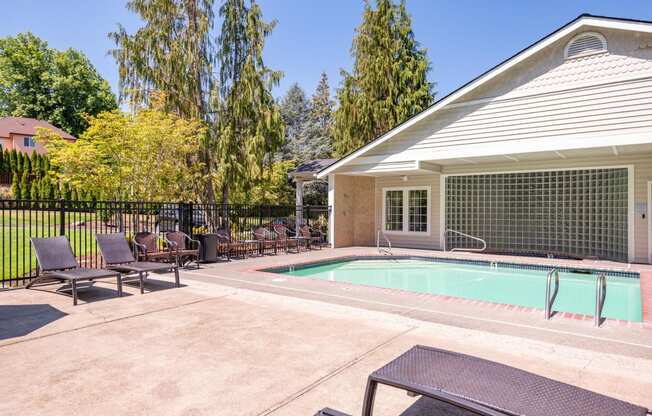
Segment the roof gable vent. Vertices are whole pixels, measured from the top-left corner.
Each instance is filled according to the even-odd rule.
[[[578,35],[571,39],[566,46],[565,51],[565,59],[571,59],[594,54],[607,52],[607,43],[605,37],[599,33],[593,32],[586,32]]]

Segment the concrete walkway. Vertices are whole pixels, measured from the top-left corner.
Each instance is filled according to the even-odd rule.
[[[406,294],[375,291],[376,304],[367,301],[367,288],[353,293],[343,286],[329,285],[329,290],[339,292],[337,298],[311,280],[273,281],[273,276],[251,271],[263,265],[344,253],[327,251],[296,255],[270,257],[220,264],[182,273],[183,288],[174,289],[169,278],[156,275],[149,292],[141,296],[136,288],[125,289],[131,295],[116,299],[114,286],[103,282],[80,298],[87,302],[72,308],[70,298],[42,291],[17,290],[0,292],[0,365],[5,393],[0,401],[0,414],[41,415],[312,415],[325,405],[359,415],[367,374],[415,344],[431,345],[491,359],[652,408],[652,341],[649,330],[617,326],[595,329],[587,323],[561,319],[543,324],[553,331],[538,330],[535,317],[525,313],[508,326],[505,311],[495,310],[496,315],[484,314],[493,324],[463,317],[476,312],[481,305],[449,304],[446,309],[464,316],[437,315],[437,302],[424,298],[407,310],[399,299],[415,300]],[[415,400],[400,392],[383,388],[377,399],[377,415],[398,415]]]

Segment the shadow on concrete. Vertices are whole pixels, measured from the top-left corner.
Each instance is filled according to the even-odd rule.
[[[442,401],[438,401],[425,397],[421,397],[399,416],[423,416],[430,415],[453,416],[477,416],[477,413],[473,413],[456,407]]]
[[[0,340],[3,340],[26,335],[61,318],[65,317],[67,314],[55,308],[48,304],[28,304],[24,305],[0,305]]]

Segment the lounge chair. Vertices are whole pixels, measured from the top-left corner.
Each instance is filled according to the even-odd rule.
[[[180,231],[175,231],[165,233],[165,241],[174,256],[179,267],[184,267],[194,262],[199,268],[199,254],[201,250],[201,241],[193,239],[185,233]],[[197,248],[191,248],[190,244],[195,243]]]
[[[173,271],[175,275],[175,286],[180,287],[178,265],[175,263],[169,263],[138,261],[136,260],[123,233],[115,233],[111,234],[97,234],[96,239],[103,259],[107,269],[113,270],[125,273],[137,273],[140,287],[140,294],[144,293],[144,281],[148,272],[159,271]]]
[[[80,267],[75,258],[68,240],[65,236],[57,236],[59,237],[41,238],[31,238],[30,240],[34,248],[37,258],[39,275],[26,286],[29,290],[35,283],[53,280],[70,283],[73,301],[73,305],[77,305],[78,301],[78,282],[83,281],[93,282],[95,280],[107,278],[115,278],[117,281],[118,296],[122,296],[122,277],[120,273],[112,270],[85,268]]]
[[[362,416],[371,416],[377,385],[382,384],[405,390],[412,395],[422,395],[404,414],[417,415],[434,415],[443,413],[435,409],[445,406],[463,410],[475,415],[499,416],[506,415],[539,416],[610,416],[615,415],[644,416],[650,411],[642,407],[550,379],[509,366],[459,353],[423,346],[415,346],[369,376],[363,404]],[[325,407],[315,415],[324,416],[349,416]]]
[[[274,224],[273,228],[277,236],[279,247],[284,249],[286,253],[292,248],[294,248],[298,254],[300,250],[300,243],[306,239],[296,237],[292,231],[289,228],[282,224]]]
[[[156,233],[148,232],[137,232],[134,236],[134,243],[138,256],[138,260],[149,261],[174,261],[175,259],[171,249],[168,245],[166,248],[161,248],[160,239]]]
[[[324,240],[324,236],[322,232],[307,225],[303,225],[299,230],[300,236],[306,238],[310,249],[314,245],[318,246],[320,250],[323,245]]]
[[[267,250],[273,250],[273,254],[277,254],[278,242],[277,235],[274,231],[262,226],[258,226],[260,227],[255,227],[252,231],[254,238],[259,241],[261,253],[263,253]]]

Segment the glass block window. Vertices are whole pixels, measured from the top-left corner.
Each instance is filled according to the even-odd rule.
[[[429,205],[430,201],[429,194],[430,191],[428,187],[406,187],[404,188],[392,188],[384,189],[384,204],[383,227],[384,231],[393,232],[429,233],[428,221]]]
[[[628,253],[628,170],[624,168],[592,169],[458,176],[450,176],[446,178],[445,202],[446,206],[446,228],[463,232],[487,240],[487,251],[531,255],[549,255],[579,257],[593,257],[626,262]],[[476,247],[480,244],[462,236],[447,233],[447,248],[462,247]]]
[[[427,232],[427,223],[428,217],[427,213],[428,203],[428,199],[427,190],[423,189],[417,190],[408,190],[408,211],[409,213],[408,230],[412,232]]]
[[[384,227],[385,231],[403,231],[403,190],[389,190],[385,192],[385,216]]]

